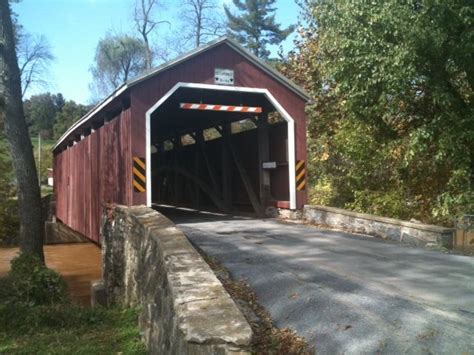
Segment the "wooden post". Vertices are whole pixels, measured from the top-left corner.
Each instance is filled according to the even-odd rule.
[[[179,174],[176,172],[174,174],[173,184],[174,196],[174,202],[176,206],[180,204],[179,203],[181,199],[180,182],[181,178]],[[174,166],[177,167],[179,166],[179,156],[181,148],[181,136],[177,135],[175,136],[174,147]]]
[[[268,203],[271,197],[270,172],[266,169],[263,168],[263,163],[269,161],[270,156],[269,151],[269,136],[268,117],[268,113],[263,113],[259,116],[257,124],[258,136],[258,140],[259,182],[259,192],[260,202],[263,207],[267,206]]]
[[[207,169],[213,188],[217,191],[219,191],[219,185],[217,175],[215,171],[214,167],[211,162],[205,149],[203,131],[199,131],[196,137],[199,148],[201,151],[203,158],[204,158]]]
[[[220,131],[224,133],[224,141],[229,149],[231,153],[234,162],[236,166],[245,188],[253,208],[255,212],[258,216],[263,216],[264,212],[262,206],[259,201],[258,197],[255,192],[253,188],[249,177],[247,171],[246,171],[239,154],[232,144],[231,137],[230,135],[226,134],[224,128]]]
[[[152,172],[152,179],[155,178],[154,182],[155,184],[158,188],[156,192],[156,201],[162,202],[163,198],[163,187],[164,189],[163,180],[163,176],[159,175],[154,177]],[[148,168],[152,169],[153,165],[158,167],[163,156],[164,151],[163,142],[159,142],[154,145],[157,149],[157,153],[155,155],[155,160],[154,164],[152,159],[152,166]],[[152,182],[153,184],[153,179]]]
[[[224,123],[223,128],[221,132],[222,136],[221,144],[222,144],[221,150],[222,166],[222,192],[223,200],[226,206],[231,210],[232,204],[232,174],[230,161],[231,157],[230,158],[229,150],[225,141],[230,135],[230,123]]]
[[[200,207],[200,188],[198,184],[194,183],[193,185],[194,189],[194,199],[193,204],[195,209],[199,209]],[[194,148],[194,170],[195,172],[199,177],[200,173],[200,158],[199,149]],[[197,144],[199,139],[198,137],[201,136],[202,138],[202,130],[200,133],[198,130],[197,134],[192,134],[192,135],[195,140]]]

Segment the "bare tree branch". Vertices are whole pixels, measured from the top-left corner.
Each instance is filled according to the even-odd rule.
[[[145,65],[146,69],[150,69],[152,67],[155,54],[150,44],[150,34],[153,32],[157,25],[166,23],[171,26],[170,22],[165,20],[159,21],[154,20],[154,14],[158,8],[163,7],[163,4],[158,0],[136,0],[135,4],[134,15],[134,19],[137,31],[140,33],[144,42],[146,49],[146,54]]]
[[[55,59],[51,52],[51,48],[45,36],[35,36],[25,33],[20,33],[18,36],[18,40],[17,49],[19,66],[22,82],[22,97],[32,86],[43,86],[47,85],[47,80],[45,79],[48,75],[49,69],[49,64]]]
[[[181,51],[190,47],[194,48],[206,43],[215,38],[225,34],[225,27],[224,15],[219,6],[216,0],[182,0],[182,10],[179,17],[181,23],[180,30],[175,35],[176,40],[179,44]]]

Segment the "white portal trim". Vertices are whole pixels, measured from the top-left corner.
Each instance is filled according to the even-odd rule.
[[[208,90],[213,90],[237,92],[252,93],[263,94],[272,104],[287,122],[288,141],[288,145],[287,149],[288,153],[289,190],[290,200],[290,209],[296,209],[296,202],[295,151],[295,127],[293,118],[289,114],[279,103],[267,89],[261,88],[257,88],[230,86],[208,84],[192,83],[178,82],[146,112],[146,175],[146,203],[148,207],[152,207],[151,180],[151,114],[155,111],[172,95],[180,88],[190,88]]]

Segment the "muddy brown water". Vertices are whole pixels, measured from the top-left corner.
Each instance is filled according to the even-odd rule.
[[[49,245],[44,247],[46,263],[48,267],[60,273],[64,278],[68,285],[73,301],[85,305],[90,305],[90,283],[94,280],[100,279],[102,274],[101,265],[101,249],[97,245],[90,243],[79,243],[75,244],[71,244]],[[10,262],[19,252],[19,248],[0,248],[0,277],[6,276],[10,268]]]

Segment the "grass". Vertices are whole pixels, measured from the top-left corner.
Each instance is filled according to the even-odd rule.
[[[94,308],[81,307],[70,303],[34,306],[19,302],[10,302],[6,296],[9,283],[4,278],[0,283],[0,354],[85,354],[89,355],[98,354],[147,354],[146,349],[140,338],[140,334],[137,327],[138,311],[133,309],[112,308],[108,309],[100,307]]]
[[[98,308],[92,309],[71,305],[65,305],[25,307],[1,305],[0,310],[1,327],[0,334],[0,353],[17,354],[114,354],[118,353],[129,354],[147,354],[140,337],[137,327],[137,312],[132,309],[108,309]]]
[[[45,185],[41,185],[41,195],[42,197],[48,195],[48,194],[52,194],[54,192],[54,188],[51,186]]]
[[[55,145],[56,141],[57,140],[43,139],[42,138],[41,143],[42,149],[49,149],[49,150]],[[38,143],[38,137],[32,136],[30,137],[31,141],[34,148],[37,149]]]

